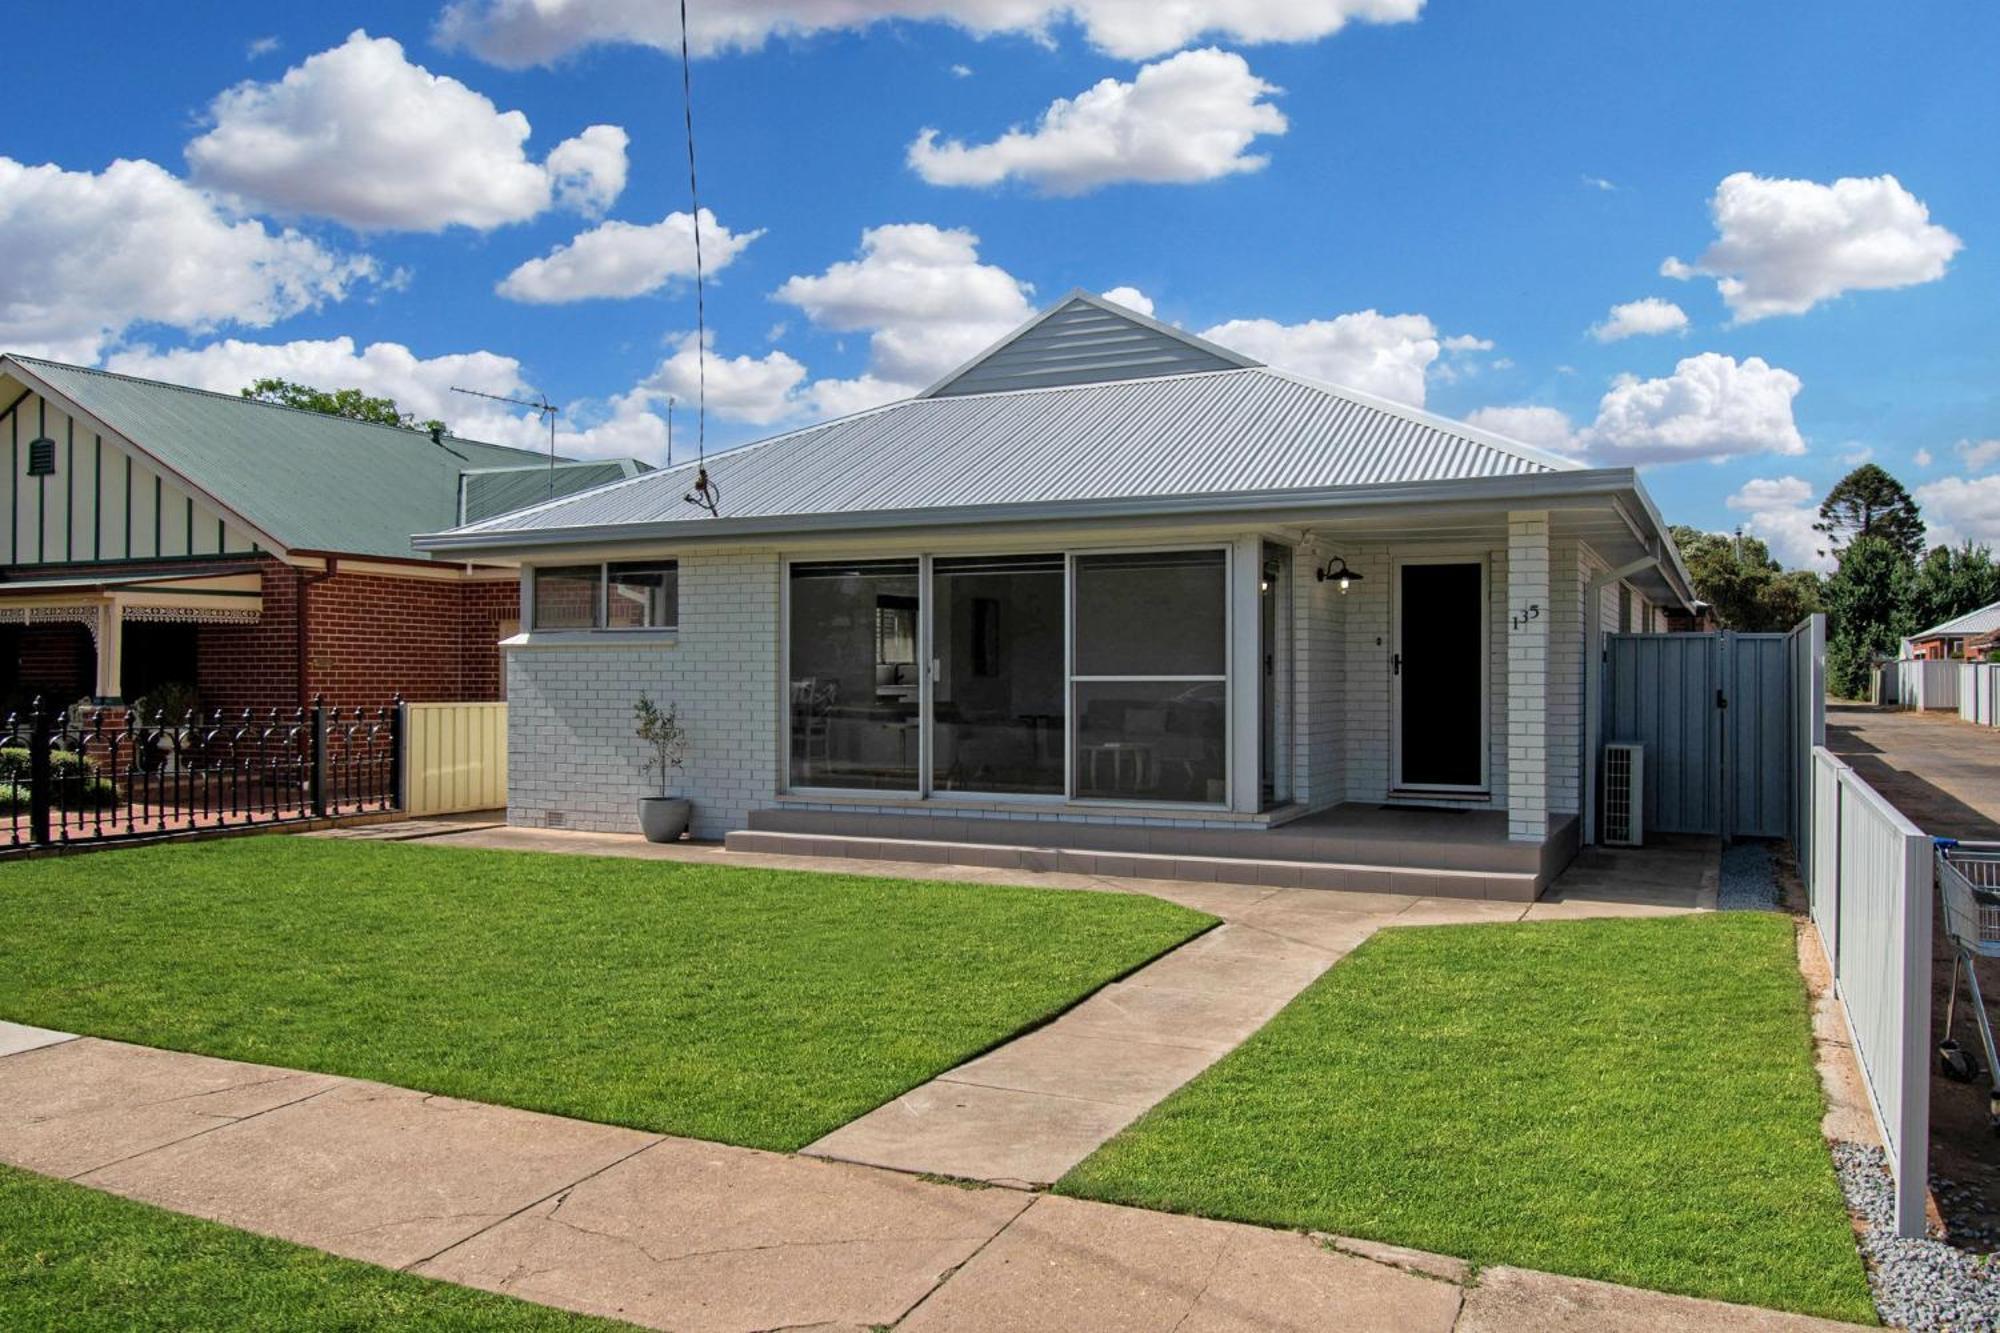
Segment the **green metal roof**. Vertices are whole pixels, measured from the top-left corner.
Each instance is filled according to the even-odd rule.
[[[607,483],[627,479],[653,469],[635,459],[559,463],[555,466],[512,467],[496,470],[469,470],[463,473],[460,523],[475,522],[578,493]]]
[[[11,354],[0,359],[0,374],[14,363],[288,549],[404,557],[416,556],[409,537],[459,525],[460,475],[481,470],[518,468],[542,473],[542,485],[530,502],[546,499],[547,454],[447,436],[441,446],[422,431],[358,422],[224,394]]]

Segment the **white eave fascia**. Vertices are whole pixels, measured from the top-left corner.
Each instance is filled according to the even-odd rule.
[[[1002,524],[1027,524],[1105,520],[1184,520],[1255,515],[1261,522],[1311,521],[1327,511],[1413,504],[1489,506],[1512,501],[1530,507],[1558,500],[1642,494],[1631,468],[1612,468],[1360,486],[911,509],[707,518],[518,530],[441,532],[413,537],[415,549],[459,556],[509,557],[557,547],[640,542],[689,546],[808,534]],[[1649,500],[1644,502],[1647,513],[1658,522]]]

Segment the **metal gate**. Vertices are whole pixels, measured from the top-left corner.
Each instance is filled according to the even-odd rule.
[[[1602,741],[1644,745],[1644,828],[1651,832],[1778,838],[1791,835],[1797,765],[1792,663],[1786,634],[1715,633],[1703,634],[1605,635]]]

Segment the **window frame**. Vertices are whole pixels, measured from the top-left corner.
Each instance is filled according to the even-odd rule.
[[[529,576],[524,608],[527,634],[562,635],[584,634],[597,635],[678,635],[680,628],[680,600],[679,559],[674,557],[662,557],[657,559],[580,561],[571,563],[528,566]],[[609,624],[609,603],[610,569],[614,564],[632,570],[672,571],[675,576],[672,624],[639,626]],[[545,571],[578,571],[595,566],[596,572],[595,595],[592,601],[592,623],[586,626],[541,624],[539,614],[540,584]]]

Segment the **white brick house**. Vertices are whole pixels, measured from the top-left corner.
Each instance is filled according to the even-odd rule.
[[[1688,581],[1657,511],[1629,469],[1593,469],[1442,418],[1279,372],[1078,292],[917,398],[772,438],[710,460],[719,513],[686,502],[693,468],[670,469],[417,541],[438,555],[520,565],[526,630],[508,644],[511,822],[628,832],[646,785],[630,715],[640,693],[676,704],[694,736],[682,790],[696,802],[695,836],[819,851],[1504,896],[1533,896],[1573,853],[1586,791],[1585,678],[1602,631],[1660,629],[1658,611],[1691,604]]]

